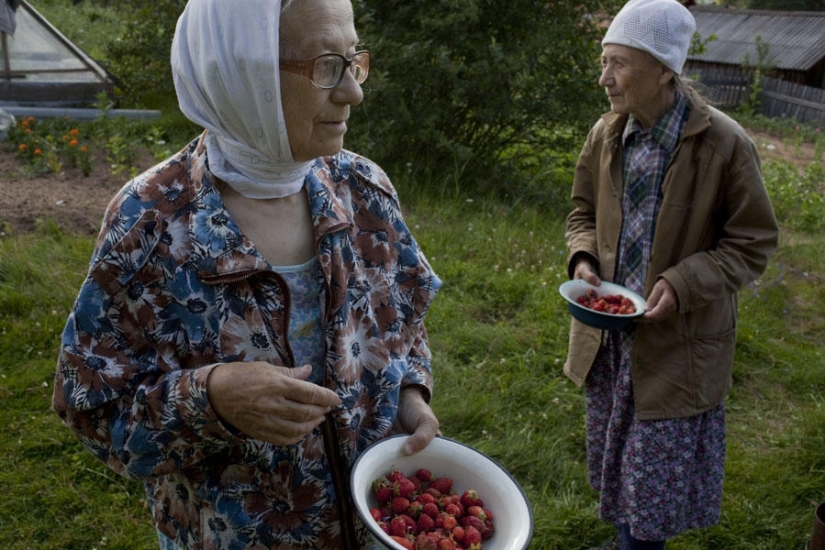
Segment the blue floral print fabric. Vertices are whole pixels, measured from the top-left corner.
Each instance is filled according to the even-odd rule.
[[[157,529],[184,549],[289,548],[337,549],[341,547],[335,493],[331,483],[330,460],[340,460],[346,470],[369,444],[387,435],[396,416],[400,388],[418,384],[429,397],[432,386],[431,359],[423,317],[441,284],[404,222],[395,192],[383,171],[372,162],[347,151],[316,161],[306,181],[324,287],[323,332],[323,368],[313,372],[313,381],[336,391],[343,404],[331,414],[340,445],[340,458],[326,455],[320,427],[295,445],[281,447],[247,437],[241,430],[223,424],[209,405],[205,380],[215,364],[232,361],[264,361],[292,368],[296,361],[287,334],[288,286],[242,234],[226,209],[209,170],[202,136],[172,158],[128,183],[109,206],[86,279],[64,330],[53,399],[54,408],[87,449],[121,475],[144,481]]]

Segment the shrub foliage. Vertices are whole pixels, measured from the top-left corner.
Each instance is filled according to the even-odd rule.
[[[428,175],[461,174],[468,176],[485,174],[502,163],[522,160],[517,152],[552,147],[555,133],[547,130],[559,125],[579,124],[589,126],[599,112],[603,94],[597,87],[600,28],[597,14],[612,13],[618,4],[596,0],[551,2],[532,0],[354,0],[359,34],[374,56],[365,100],[354,116],[354,142],[385,167],[395,171],[410,168]]]
[[[481,186],[495,179],[495,169],[514,165],[536,172],[536,153],[552,149],[567,149],[567,143],[559,144],[557,127],[589,126],[602,108],[603,95],[597,85],[601,14],[614,13],[620,2],[616,0],[563,1],[515,0],[506,3],[493,0],[354,0],[357,28],[365,46],[373,52],[373,62],[364,103],[354,111],[347,147],[366,153],[394,174],[411,169],[426,176],[426,180],[462,175]],[[111,42],[108,51],[113,71],[121,77],[127,102],[141,105],[167,103],[175,97],[169,66],[169,49],[176,21],[186,0],[136,0],[120,8],[130,23],[124,35]]]

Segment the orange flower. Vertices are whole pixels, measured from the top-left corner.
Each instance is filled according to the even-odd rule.
[[[76,128],[74,128],[70,130],[69,133],[71,136],[76,136],[79,134],[79,130]]]
[[[42,154],[42,153],[41,149],[37,148],[34,151],[34,155],[38,155]]]
[[[78,140],[76,139],[72,139],[69,143],[70,147],[76,147],[78,144]]]
[[[88,147],[84,145],[85,146],[81,146],[80,149],[81,152],[85,153],[89,151]]]
[[[27,144],[23,143],[19,145],[19,151],[21,152],[25,152],[27,149]]]

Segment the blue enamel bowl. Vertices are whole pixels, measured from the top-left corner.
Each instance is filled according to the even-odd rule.
[[[594,286],[581,279],[566,281],[560,286],[559,291],[568,304],[568,308],[573,317],[586,325],[603,330],[620,330],[628,326],[644,314],[646,301],[642,296],[622,286],[604,281],[598,286]],[[621,315],[595,311],[579,304],[576,300],[592,288],[599,296],[619,294],[628,298],[633,302],[637,313]]]

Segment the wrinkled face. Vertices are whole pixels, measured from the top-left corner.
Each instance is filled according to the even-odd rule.
[[[291,149],[294,160],[301,161],[311,160],[319,156],[336,154],[342,147],[351,107],[360,103],[363,98],[363,92],[348,70],[338,87],[326,90],[315,87],[309,79],[301,75],[281,70],[281,92],[284,116]],[[358,42],[352,7],[350,0],[306,0],[294,3],[281,16],[280,39],[287,47],[283,54],[285,59],[310,59],[325,53],[339,53],[350,59],[355,52]]]
[[[631,114],[644,124],[651,119],[656,120],[656,115],[660,110],[663,91],[672,78],[672,73],[646,52],[625,46],[605,43],[601,57],[602,73],[598,83],[606,90],[613,112],[621,114]]]

